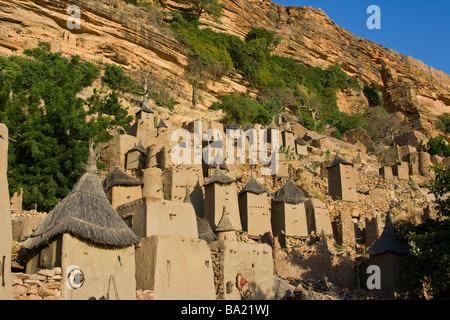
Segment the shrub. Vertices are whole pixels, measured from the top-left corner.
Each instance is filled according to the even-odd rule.
[[[115,90],[119,90],[125,92],[133,92],[135,85],[134,80],[130,76],[126,75],[122,67],[114,64],[105,63],[105,67],[106,67],[104,75],[102,79],[103,83],[107,84],[111,89]]]
[[[450,283],[448,277],[450,273],[450,218],[450,200],[447,195],[450,190],[450,172],[443,167],[439,166],[434,166],[435,177],[427,186],[436,199],[436,203],[437,219],[428,219],[423,223],[416,225],[409,223],[404,223],[396,226],[396,233],[400,238],[408,240],[411,246],[410,254],[406,257],[405,270],[405,278],[414,289],[418,289],[423,292],[423,295],[433,298],[443,298],[448,299],[450,295]]]
[[[330,135],[330,136],[340,140],[342,140],[342,136],[341,132],[337,129],[333,131],[332,131]]]
[[[446,157],[450,157],[450,145],[441,137],[434,137],[430,138],[425,148],[421,144],[421,149],[426,151],[432,155],[438,155]]]
[[[12,56],[0,59],[0,121],[6,124],[9,130],[10,144],[8,152],[8,180],[10,195],[23,187],[23,204],[25,209],[48,210],[69,193],[74,184],[83,172],[88,155],[88,142],[91,137],[96,143],[110,139],[112,133],[126,131],[132,119],[121,105],[116,91],[106,95],[96,91],[86,101],[76,96],[82,89],[91,85],[99,74],[99,68],[91,63],[83,62],[76,56],[69,60],[58,53],[49,52],[49,46],[40,43],[39,47],[23,51],[25,56]]]
[[[231,95],[228,95],[221,98],[221,103],[217,102],[212,105],[211,108],[216,110],[221,109],[225,112],[224,122],[229,123],[233,121],[242,125],[247,123],[251,124],[258,123],[265,125],[269,124],[271,120],[271,116],[266,109],[263,104],[246,94],[235,94]]]
[[[450,113],[444,113],[443,115],[439,116],[436,122],[436,124],[438,128],[439,129],[445,133],[450,134]]]
[[[363,90],[364,94],[368,100],[370,108],[371,107],[381,106],[383,105],[383,101],[379,91],[379,89],[377,86],[371,87],[366,83],[364,84],[364,88]]]

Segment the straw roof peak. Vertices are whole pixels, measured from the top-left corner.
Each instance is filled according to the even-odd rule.
[[[291,173],[285,185],[278,190],[274,193],[270,195],[273,201],[289,203],[290,204],[297,204],[302,203],[306,201],[306,197],[303,191],[297,187],[294,183],[293,177],[292,173]]]
[[[217,225],[215,229],[215,232],[220,232],[235,231],[235,229],[231,222],[229,218],[229,214],[226,208],[226,206],[223,206],[223,212],[222,216]]]
[[[410,247],[407,242],[398,240],[395,234],[394,228],[391,219],[389,211],[386,218],[385,226],[381,235],[368,251],[369,255],[375,255],[380,254],[386,252],[392,252],[398,254],[407,254]]]
[[[117,164],[116,162],[112,170],[110,171],[102,182],[102,185],[105,192],[111,189],[112,187],[117,186],[139,186],[143,183],[142,182],[131,177],[127,175],[121,170]]]
[[[100,179],[97,174],[93,154],[93,148],[90,148],[91,151],[89,160],[85,172],[78,181],[70,193],[62,200],[50,211],[31,236],[23,245],[24,249],[32,250],[46,245],[54,237],[61,234],[68,233],[82,239],[98,245],[104,245],[116,247],[125,247],[139,242],[139,237],[127,226],[123,220],[111,205],[103,189]]]
[[[217,165],[210,179],[204,183],[204,186],[215,183],[222,184],[230,184],[236,181],[226,175],[219,169],[219,165]]]
[[[340,157],[339,153],[336,153],[336,154],[335,158],[331,164],[326,167],[329,168],[330,168],[335,166],[339,164],[349,165],[353,166],[353,164],[347,161]]]
[[[252,171],[250,179],[244,187],[238,194],[239,195],[244,194],[242,193],[249,192],[255,194],[262,194],[267,192],[257,181],[254,177],[254,175]]]

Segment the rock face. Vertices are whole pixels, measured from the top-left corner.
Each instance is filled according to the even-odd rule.
[[[225,10],[220,24],[202,17],[201,22],[204,27],[211,27],[219,31],[235,34],[242,38],[255,26],[262,27],[275,31],[281,42],[275,52],[281,55],[289,56],[304,64],[325,68],[336,63],[350,75],[362,82],[366,81],[371,85],[378,85],[383,95],[385,108],[390,112],[402,111],[412,129],[432,131],[433,122],[438,115],[450,111],[450,76],[417,60],[356,36],[334,23],[322,10],[309,7],[286,7],[266,1],[224,0]],[[186,64],[186,51],[175,38],[169,28],[157,22],[156,14],[152,11],[126,4],[119,0],[84,1],[80,0],[66,1],[34,1],[28,0],[14,1],[0,0],[0,54],[18,53],[24,49],[36,46],[40,40],[50,42],[53,50],[58,50],[68,55],[78,54],[83,58],[100,62],[116,62],[133,72],[151,68],[153,76],[179,96],[189,98],[191,90],[183,75]],[[238,75],[232,74],[217,81],[211,81],[203,93],[203,106],[207,106],[219,96],[227,93],[248,91],[246,85]],[[367,107],[367,103],[353,92],[338,93],[338,100],[341,111],[350,112]],[[66,9],[71,5],[78,5],[81,11],[80,29],[68,30],[67,25],[68,14]],[[172,0],[167,0],[165,12],[184,8]]]

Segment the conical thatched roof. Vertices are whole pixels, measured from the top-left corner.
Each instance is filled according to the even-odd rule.
[[[135,146],[127,151],[127,155],[130,152],[134,151],[138,151],[142,154],[145,155],[147,154],[147,151],[144,146],[140,143],[139,144]]]
[[[108,174],[105,178],[102,183],[103,188],[105,192],[111,189],[112,187],[117,186],[138,186],[142,184],[142,182],[126,175],[118,166],[116,163],[113,168]]]
[[[208,243],[214,241],[218,239],[214,232],[212,230],[210,225],[205,219],[201,218],[196,215],[197,224],[198,232],[198,237],[199,239],[207,241]]]
[[[256,194],[262,194],[266,192],[267,192],[256,180],[253,175],[253,173],[252,173],[251,177],[247,184],[244,187],[238,194],[239,195],[244,194],[242,193],[248,192]]]
[[[295,143],[304,146],[302,145],[307,145],[307,143],[300,137],[298,137],[295,141]]]
[[[306,201],[306,198],[302,190],[300,189],[294,184],[292,174],[291,174],[288,180],[284,186],[274,193],[270,195],[273,201],[289,203],[290,204],[297,204],[302,203]]]
[[[330,168],[335,166],[339,164],[349,165],[353,166],[353,164],[341,158],[339,154],[337,153],[335,157],[335,158],[331,164],[326,167],[329,168]]]
[[[380,254],[386,252],[392,252],[398,254],[408,254],[410,247],[407,242],[398,240],[395,235],[394,228],[391,221],[389,212],[386,217],[386,221],[384,229],[380,237],[372,246],[367,252],[371,255],[375,255]]]
[[[248,122],[242,129],[244,132],[252,129],[252,127]]]
[[[54,236],[67,233],[95,244],[112,246],[117,247],[125,247],[139,242],[139,238],[125,223],[119,215],[112,207],[106,196],[99,178],[96,171],[95,156],[93,158],[91,148],[91,155],[85,172],[79,180],[69,195],[59,202],[40,224],[30,238],[25,241],[22,248],[30,250],[46,245]]]
[[[218,232],[223,232],[234,231],[236,230],[230,221],[228,211],[227,213],[226,208],[224,205],[223,209],[223,213],[222,216],[217,225],[214,231],[217,233]]]
[[[232,129],[235,130],[240,129],[240,126],[238,125],[237,124],[234,120],[228,127],[228,129]]]
[[[143,105],[136,113],[136,114],[140,112],[153,113],[154,113],[152,110],[147,107],[148,106]]]
[[[204,186],[215,183],[222,184],[230,184],[234,182],[235,182],[235,180],[227,176],[220,170],[218,166],[217,166],[212,175],[210,179],[204,183]]]
[[[167,126],[164,122],[162,118],[161,118],[156,128],[161,128],[159,127],[163,128],[167,128]]]

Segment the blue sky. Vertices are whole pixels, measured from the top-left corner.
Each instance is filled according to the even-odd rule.
[[[338,25],[358,36],[372,41],[403,54],[420,60],[430,66],[450,74],[450,0],[431,0],[427,1],[409,0],[290,0],[272,0],[272,2],[288,6],[292,5],[301,6],[310,6],[314,8],[320,8]],[[366,22],[371,15],[365,12],[370,5],[377,5],[381,11],[381,29],[368,30]]]

